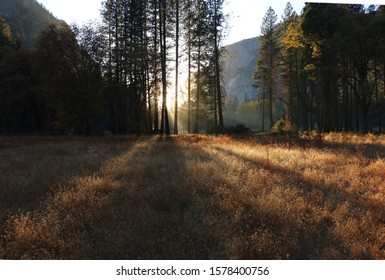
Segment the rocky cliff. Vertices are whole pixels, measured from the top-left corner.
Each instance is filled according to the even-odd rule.
[[[239,102],[243,102],[247,99],[253,99],[258,95],[258,90],[251,85],[255,82],[252,77],[256,69],[256,60],[258,56],[259,46],[259,40],[258,37],[244,40],[225,47],[223,78],[227,96],[236,96]]]

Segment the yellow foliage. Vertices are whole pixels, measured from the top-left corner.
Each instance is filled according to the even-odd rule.
[[[292,48],[297,49],[304,48],[305,46],[303,42],[304,38],[302,29],[301,28],[298,23],[290,23],[283,39],[283,43],[285,44],[287,48]]]
[[[0,46],[5,45],[7,45],[12,42],[12,33],[10,28],[8,24],[0,17]]]

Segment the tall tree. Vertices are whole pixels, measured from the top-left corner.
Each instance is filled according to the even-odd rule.
[[[215,70],[216,92],[216,100],[219,123],[219,127],[223,129],[224,125],[223,118],[223,109],[222,100],[223,96],[222,92],[221,79],[220,52],[220,45],[222,38],[222,32],[221,28],[223,28],[224,14],[223,16],[222,8],[224,0],[212,0],[213,2],[211,4],[213,27],[212,29],[214,42],[214,50]],[[217,118],[215,115],[215,119]]]
[[[377,61],[378,54],[382,52],[377,52],[378,48],[384,40],[384,19],[376,16],[376,12],[369,7],[365,8],[363,6],[355,6],[346,10],[346,14],[343,28],[345,37],[343,41],[341,42],[346,49],[346,53],[350,59],[355,73],[353,83],[350,82],[351,87],[360,106],[362,114],[362,121],[363,123],[362,132],[367,133],[369,129],[369,123],[368,116],[371,104],[373,100],[378,82],[377,77]],[[347,42],[354,42],[354,44],[350,44]]]
[[[176,41],[175,50],[175,92],[174,121],[174,134],[178,134],[178,98],[179,68],[179,39],[180,27],[179,29],[180,21],[180,5],[179,0],[175,0],[175,12],[176,10],[175,23],[176,27],[175,28],[175,43]]]
[[[150,0],[148,4],[148,24],[147,37],[150,37],[149,43],[150,45],[148,49],[149,53],[148,58],[150,62],[149,67],[149,80],[148,82],[151,86],[153,109],[152,111],[151,106],[151,100],[149,103],[149,112],[153,111],[153,123],[152,128],[153,132],[158,133],[159,131],[159,98],[160,94],[159,75],[159,62],[160,58],[159,45],[160,45],[159,38],[159,15],[158,11],[159,7],[158,0]]]
[[[261,28],[261,33],[260,56],[257,62],[257,69],[254,77],[258,80],[258,84],[262,91],[262,101],[265,102],[267,96],[269,108],[269,116],[270,128],[274,125],[273,112],[273,99],[275,95],[278,81],[279,67],[279,42],[276,21],[278,20],[274,10],[270,7],[264,16]],[[262,113],[264,116],[264,109]]]
[[[313,68],[316,74],[315,84],[316,92],[316,111],[318,122],[318,128],[323,131],[329,131],[338,130],[338,125],[339,121],[338,117],[338,55],[339,51],[337,42],[341,40],[339,37],[341,25],[340,19],[342,16],[342,12],[338,5],[332,4],[322,4],[308,3],[305,7],[301,26],[306,39],[310,42],[312,54],[308,62],[308,66]]]
[[[108,55],[106,60],[107,85],[110,107],[110,116],[111,127],[114,133],[135,133],[139,135],[146,125],[144,124],[147,106],[148,98],[148,87],[151,83],[148,81],[149,75],[148,71],[149,67],[148,61],[152,61],[149,55],[147,44],[148,42],[147,37],[149,30],[147,24],[149,17],[148,9],[153,7],[146,0],[135,1],[131,0],[108,0],[103,2],[102,17],[109,42]]]
[[[192,89],[192,55],[193,33],[193,23],[194,13],[193,4],[193,0],[184,0],[183,7],[183,11],[184,19],[183,17],[184,41],[186,46],[187,56],[187,129],[188,133],[191,133],[191,115],[192,107],[191,109]]]
[[[160,41],[161,65],[162,87],[162,95],[161,124],[161,128],[160,133],[163,134],[170,135],[169,119],[168,115],[167,100],[167,44],[167,29],[168,25],[167,24],[168,12],[170,4],[169,0],[159,0],[159,31]]]
[[[102,97],[101,92],[102,84],[100,67],[87,50],[85,45],[81,46],[78,42],[75,34],[68,25],[50,25],[39,37],[36,50],[39,63],[47,65],[43,69],[44,80],[45,86],[50,94],[48,98],[50,106],[56,111],[55,115],[56,119],[55,126],[60,129],[69,130],[80,133],[90,134],[92,129],[93,123],[97,122],[102,117]],[[89,39],[84,38],[83,42]]]
[[[202,66],[204,54],[204,46],[205,34],[211,34],[207,32],[207,22],[208,8],[207,3],[203,0],[196,0],[195,7],[197,13],[193,22],[194,26],[193,39],[193,47],[195,52],[195,60],[197,71],[195,75],[196,91],[196,97],[195,119],[194,132],[197,133],[199,129],[199,121],[202,116],[201,111],[201,102],[202,80]]]
[[[300,23],[300,17],[296,15],[289,3],[288,3],[283,17],[283,21],[281,26],[282,30],[281,69],[282,90],[286,94],[285,103],[286,107],[285,114],[285,124],[287,129],[292,129],[294,130],[303,129],[307,130],[309,128],[308,115],[312,113],[312,106],[311,97],[309,101],[307,91],[306,75],[304,69],[304,58],[307,47],[302,29]],[[307,82],[310,86],[312,82],[311,80]]]

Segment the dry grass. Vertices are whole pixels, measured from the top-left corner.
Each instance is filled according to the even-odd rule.
[[[113,137],[96,139],[74,138],[0,138],[0,258],[13,259],[385,259],[385,179],[384,140],[377,136],[364,136],[328,134],[319,139],[285,143],[260,144],[255,141],[238,141],[226,136],[187,135],[162,139],[158,137],[139,138]]]

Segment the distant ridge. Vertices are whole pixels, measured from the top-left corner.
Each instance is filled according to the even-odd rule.
[[[44,30],[49,24],[62,22],[56,18],[41,4],[34,0],[0,0],[0,17],[4,18],[10,26],[11,30],[14,35],[18,34],[22,37],[23,46],[28,48],[32,47],[36,39],[42,30]]]
[[[227,96],[236,96],[239,102],[243,102],[247,99],[254,99],[258,93],[258,90],[252,86],[253,82],[252,77],[256,68],[256,60],[258,56],[259,48],[259,37],[253,37],[255,38],[246,39],[227,46],[225,46],[226,52],[224,62],[224,73],[223,77]]]

